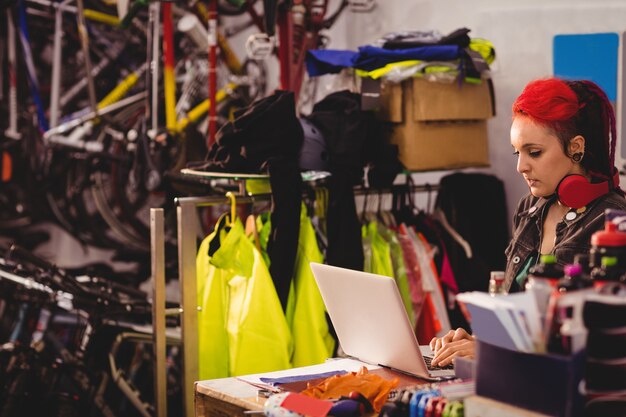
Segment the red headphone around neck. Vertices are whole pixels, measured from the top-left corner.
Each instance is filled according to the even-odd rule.
[[[611,182],[608,180],[597,183],[591,183],[587,178],[582,175],[576,174],[571,174],[564,177],[557,186],[556,193],[560,202],[566,206],[572,208],[577,209],[585,206],[594,200],[608,193],[612,190],[618,188],[620,180],[619,172],[615,167]]]

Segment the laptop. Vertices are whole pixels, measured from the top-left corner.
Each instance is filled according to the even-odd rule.
[[[428,380],[441,380],[454,376],[454,369],[428,368],[425,357],[433,357],[429,346],[420,347],[411,325],[395,280],[389,277],[316,263],[309,263],[343,351],[349,356],[370,364],[378,365]]]

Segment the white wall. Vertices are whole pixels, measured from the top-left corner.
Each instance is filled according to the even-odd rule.
[[[330,49],[354,49],[375,39],[387,32],[402,30],[419,30],[436,29],[445,34],[463,26],[471,29],[470,36],[486,38],[495,44],[496,60],[491,70],[496,91],[496,106],[497,116],[489,121],[489,138],[491,167],[488,171],[505,181],[509,213],[515,208],[519,199],[527,192],[527,187],[515,169],[516,160],[509,142],[509,132],[512,102],[529,80],[552,75],[552,39],[555,34],[570,33],[622,32],[626,27],[626,4],[623,0],[605,1],[573,0],[399,0],[377,0],[378,8],[370,14],[345,13],[332,30]],[[426,175],[417,175],[418,180],[434,182],[442,173]]]

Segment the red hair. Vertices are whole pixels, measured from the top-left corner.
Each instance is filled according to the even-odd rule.
[[[564,81],[555,78],[531,81],[524,89],[520,95],[513,104],[513,115],[526,115],[540,124],[549,126],[555,122],[561,122],[572,118],[577,112],[579,108],[578,97],[574,92]]]
[[[614,171],[614,159],[616,139],[615,117],[612,106],[603,90],[592,81],[566,81],[554,78],[531,81],[512,105],[513,118],[522,116],[530,119],[534,122],[551,130],[559,139],[566,155],[570,156],[568,150],[569,140],[578,135],[585,137],[585,152],[581,164],[591,175],[600,177],[604,179],[610,179]]]

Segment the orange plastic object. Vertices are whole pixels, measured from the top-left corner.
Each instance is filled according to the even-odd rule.
[[[391,391],[398,386],[399,382],[398,377],[391,380],[384,379],[378,375],[369,373],[367,368],[363,367],[357,372],[353,372],[346,374],[332,376],[313,386],[309,386],[301,393],[308,396],[321,399],[336,399],[342,396],[348,396],[352,391],[356,391],[360,393],[368,399],[377,413],[386,402]]]

